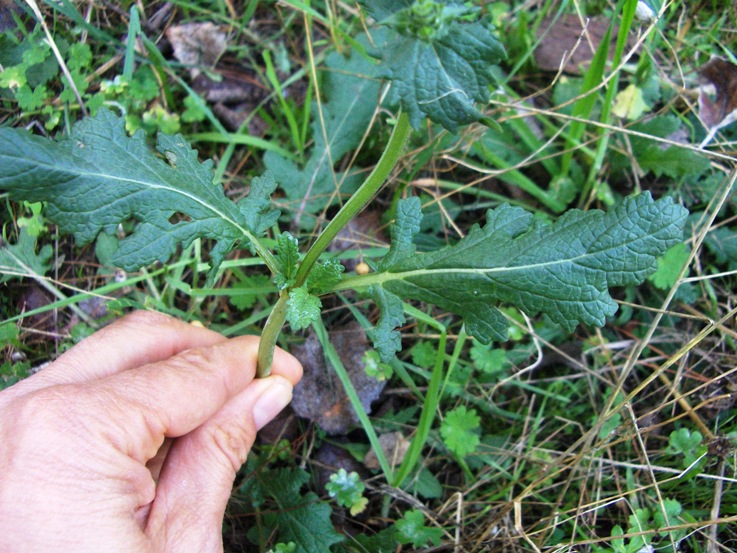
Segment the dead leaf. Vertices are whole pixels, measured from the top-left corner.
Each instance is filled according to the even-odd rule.
[[[564,72],[575,74],[581,74],[585,72],[602,40],[610,23],[609,18],[598,16],[582,20],[576,14],[567,14],[558,18],[550,17],[543,20],[537,30],[536,37],[540,42],[534,53],[535,60],[539,68],[546,71],[557,71],[562,68]],[[609,54],[610,60],[613,55],[616,43],[618,31],[616,24],[611,33]]]
[[[189,23],[170,27],[166,30],[166,35],[172,46],[175,58],[181,63],[188,66],[192,79],[196,78],[204,69],[212,69],[225,51],[227,46],[227,36],[222,27],[209,22],[202,23]]]
[[[301,361],[304,371],[302,381],[295,387],[292,403],[293,410],[300,416],[316,422],[327,434],[334,435],[346,433],[359,423],[358,417],[332,367],[326,365],[322,349],[316,335],[312,332],[302,346],[292,348],[292,353]],[[371,413],[371,404],[378,398],[386,383],[370,377],[364,371],[363,355],[369,346],[366,334],[358,323],[354,322],[338,330],[330,331],[330,338],[344,365],[351,381],[367,413]]]
[[[737,120],[737,66],[725,59],[715,56],[698,70],[700,77],[707,83],[712,86],[715,92],[714,98],[710,97],[710,86],[702,87],[699,93],[699,116],[709,131],[707,138],[702,143],[702,147],[711,140],[718,129],[723,127]]]
[[[389,463],[393,467],[399,465],[403,460],[410,446],[410,441],[405,438],[401,432],[392,432],[379,436],[379,443],[384,454]],[[377,453],[372,449],[366,455],[364,459],[364,464],[368,469],[376,470],[380,468]]]

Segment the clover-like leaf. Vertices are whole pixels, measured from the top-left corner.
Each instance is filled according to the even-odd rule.
[[[445,418],[440,428],[441,436],[446,447],[457,456],[462,457],[474,452],[480,443],[480,439],[478,433],[478,429],[480,425],[480,418],[474,409],[467,410],[464,406],[460,406],[446,414]]]
[[[416,548],[424,547],[429,542],[434,545],[439,545],[442,539],[443,533],[442,529],[438,528],[432,528],[425,525],[423,512],[417,509],[413,509],[405,513],[402,519],[398,520],[395,524],[396,536],[397,541],[402,544],[411,544]]]
[[[355,516],[364,510],[368,502],[367,498],[363,497],[363,493],[365,489],[365,485],[361,482],[360,477],[355,471],[348,473],[344,468],[340,468],[338,471],[330,476],[330,480],[325,486],[330,496],[334,498],[339,505],[350,509],[351,515]]]

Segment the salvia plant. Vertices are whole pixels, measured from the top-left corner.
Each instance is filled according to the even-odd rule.
[[[498,305],[514,306],[530,316],[543,313],[569,333],[580,323],[599,326],[618,309],[608,289],[639,284],[657,269],[657,258],[682,240],[687,211],[668,197],[655,200],[647,193],[631,196],[609,211],[572,209],[552,223],[507,203],[490,210],[461,240],[432,251],[419,251],[414,239],[420,229],[422,217],[420,198],[407,197],[394,202],[390,248],[367,274],[344,273],[344,266],[326,252],[332,240],[376,195],[395,167],[410,133],[429,120],[453,133],[472,123],[493,124],[479,107],[489,100],[494,81],[491,68],[506,55],[482,9],[461,1],[361,0],[365,12],[378,23],[369,36],[357,40],[349,62],[341,53],[330,54],[325,64],[355,64],[368,79],[351,78],[354,87],[371,87],[376,99],[381,86],[389,86],[384,105],[397,108],[392,133],[371,173],[361,182],[356,175],[342,175],[351,195],[311,243],[285,232],[266,238],[285,219],[270,199],[279,186],[287,198],[302,197],[307,207],[327,175],[334,176],[332,163],[349,151],[352,133],[362,134],[377,105],[358,102],[348,113],[338,94],[349,95],[352,101],[373,95],[340,90],[323,105],[323,126],[315,125],[313,151],[303,168],[272,151],[263,160],[269,171],[252,181],[249,195],[236,203],[227,197],[214,176],[212,161],[201,161],[182,135],[159,134],[155,153],[142,130],[129,137],[122,118],[104,108],[75,124],[68,133],[53,140],[16,128],[0,128],[0,187],[14,200],[45,203],[45,216],[82,245],[95,241],[102,233],[113,236],[121,223],[134,224],[112,254],[111,263],[130,272],[158,261],[165,264],[177,250],[200,238],[210,240],[208,285],[216,283],[222,261],[236,248],[250,251],[263,261],[279,291],[262,333],[258,375],[268,375],[275,343],[286,322],[297,331],[321,320],[321,296],[350,289],[374,301],[381,314],[369,333],[382,362],[389,362],[401,348],[400,327],[405,323],[406,299],[427,302],[462,318],[467,333],[483,344],[505,340],[509,324]],[[330,83],[326,81],[322,93],[329,94]]]

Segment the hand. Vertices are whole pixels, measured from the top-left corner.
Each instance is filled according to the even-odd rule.
[[[256,337],[227,338],[154,312],[138,312],[119,320],[78,344],[42,371],[0,393],[0,551],[67,552],[222,552],[221,525],[234,478],[253,444],[257,430],[271,420],[291,399],[292,387],[302,377],[300,362],[282,350],[275,352],[272,376],[254,380],[258,342]]]

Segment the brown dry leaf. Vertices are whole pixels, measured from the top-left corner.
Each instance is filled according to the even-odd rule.
[[[393,432],[384,434],[379,437],[379,442],[384,454],[391,466],[397,466],[402,462],[410,446],[410,441],[405,438],[401,432]],[[372,449],[366,455],[364,459],[364,464],[368,469],[377,470],[380,466],[376,452]]]
[[[712,84],[716,92],[713,100],[704,86],[699,94],[699,116],[710,131],[702,146],[710,140],[717,130],[737,120],[737,65],[719,57],[714,57],[698,70],[700,77],[707,83]]]
[[[166,34],[172,46],[175,58],[181,63],[189,67],[190,73],[193,80],[200,74],[202,69],[212,69],[225,51],[227,46],[227,36],[222,27],[209,22],[202,23],[189,23],[168,28]]]
[[[327,367],[319,340],[312,332],[302,346],[292,348],[292,353],[301,361],[304,371],[303,378],[295,388],[292,403],[293,410],[300,416],[314,421],[329,435],[345,434],[360,422],[357,415],[332,367]],[[364,354],[369,346],[365,333],[359,324],[354,322],[338,330],[330,331],[330,338],[343,363],[363,406],[367,413],[371,413],[371,404],[378,398],[386,383],[370,377],[365,373],[363,359]]]
[[[543,20],[537,30],[536,37],[540,42],[534,53],[535,60],[540,69],[548,71],[558,71],[564,59],[563,71],[573,74],[581,74],[585,72],[602,40],[610,23],[608,18],[600,16],[590,18],[585,26],[576,14],[568,14],[558,18],[550,17]],[[615,26],[612,31],[610,42],[610,60],[614,52],[619,26]]]

